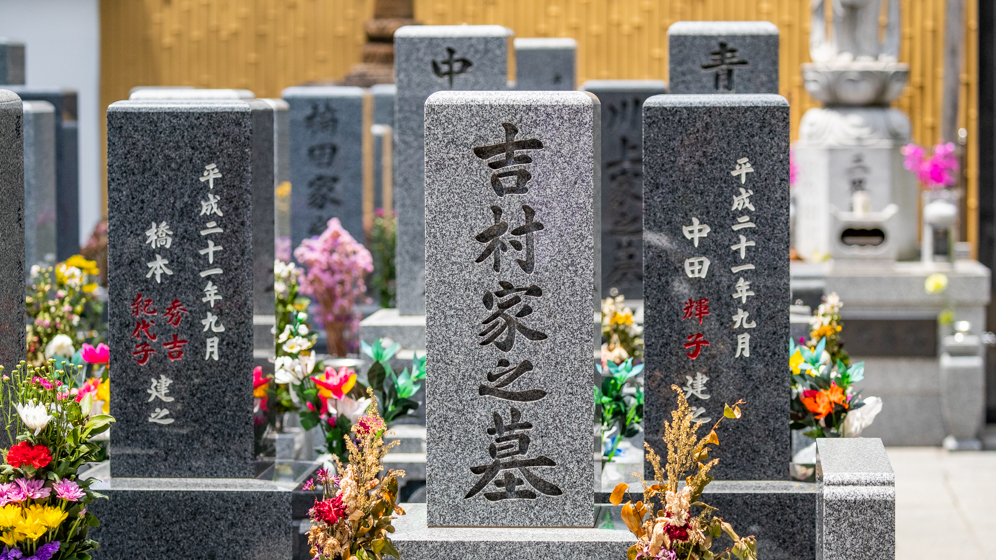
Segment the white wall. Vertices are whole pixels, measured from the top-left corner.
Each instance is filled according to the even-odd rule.
[[[104,126],[99,107],[99,67],[100,55],[99,0],[0,0],[0,36],[23,42],[26,48],[26,84],[30,86],[68,87],[78,91],[80,218],[80,243],[85,243],[102,213],[100,206],[100,177],[99,126]]]

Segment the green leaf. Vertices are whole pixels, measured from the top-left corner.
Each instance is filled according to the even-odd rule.
[[[383,391],[384,384],[386,377],[385,365],[379,361],[373,363],[368,371],[367,375],[369,386],[377,392]]]

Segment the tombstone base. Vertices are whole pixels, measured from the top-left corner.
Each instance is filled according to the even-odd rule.
[[[195,557],[240,560],[291,558],[293,551],[293,534],[291,501],[293,486],[255,479],[167,479],[114,478],[93,484],[93,489],[108,496],[110,500],[98,500],[91,506],[102,525],[92,530],[91,536],[102,545],[94,554],[95,560],[131,560],[135,558],[155,558],[177,554],[187,556],[193,551]]]
[[[558,528],[427,528],[426,504],[402,504],[407,514],[394,522],[396,531],[392,537],[392,542],[405,560],[443,560],[473,558],[481,560],[510,560],[544,558],[555,560],[560,558],[569,559],[625,558],[627,549],[635,542],[635,538],[626,530]]]
[[[426,321],[424,315],[401,316],[398,309],[380,309],[360,322],[360,336],[362,340],[372,344],[377,339],[390,339],[399,344],[402,351],[414,351],[424,356],[426,343]]]

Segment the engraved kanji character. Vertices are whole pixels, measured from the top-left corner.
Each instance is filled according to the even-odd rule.
[[[223,216],[218,203],[221,199],[212,193],[208,193],[208,199],[200,201],[202,207],[200,215],[210,215],[214,214],[218,216]]]
[[[682,321],[691,318],[697,318],[701,325],[704,317],[709,315],[709,300],[706,298],[695,299],[689,298],[685,304],[683,310],[683,314]]]
[[[326,207],[341,206],[343,202],[342,198],[338,195],[338,183],[340,179],[338,176],[321,174],[313,177],[308,181],[307,186],[308,192],[307,203],[309,207],[317,209],[325,209]]]
[[[225,332],[225,326],[219,322],[219,317],[208,311],[206,318],[201,321],[202,325],[204,325],[203,331],[205,332],[209,330],[209,329],[213,332]]]
[[[702,416],[706,413],[705,407],[691,407],[692,416],[691,421],[697,423],[707,423],[711,421],[711,417],[706,417]]]
[[[489,168],[496,170],[511,166],[528,164],[532,162],[531,157],[525,154],[516,154],[517,151],[543,149],[541,140],[535,139],[514,140],[518,132],[518,128],[510,123],[502,123],[505,133],[505,141],[501,143],[473,148],[474,154],[479,158],[485,160],[493,160],[488,163]],[[533,177],[525,168],[517,168],[497,173],[493,173],[491,177],[491,184],[496,194],[501,198],[506,194],[528,194],[527,182]],[[501,179],[507,177],[515,177],[515,185],[506,189]]]
[[[321,143],[310,146],[307,151],[307,158],[318,167],[326,168],[331,166],[337,153],[338,149],[336,145],[332,143]]]
[[[212,359],[215,361],[219,360],[218,354],[219,350],[219,337],[211,337],[206,339],[206,346],[205,361]]]
[[[148,278],[155,274],[156,282],[161,284],[161,274],[171,275],[173,274],[172,270],[165,266],[170,262],[167,260],[162,258],[159,254],[155,254],[156,260],[146,263],[150,270],[149,270],[146,276]]]
[[[215,179],[222,178],[222,175],[215,164],[211,163],[205,167],[201,177],[199,178],[200,182],[208,182],[210,189],[213,189],[213,184]]]
[[[166,418],[169,414],[169,410],[161,408],[156,408],[154,412],[150,416],[148,419],[149,422],[165,425],[172,424],[176,419],[170,418]]]
[[[139,365],[145,365],[150,360],[151,354],[157,353],[148,342],[142,342],[135,345],[132,355],[136,358],[136,363]]]
[[[749,358],[750,356],[750,350],[749,346],[750,338],[750,334],[748,333],[737,334],[737,347],[735,357],[741,357],[741,356]]]
[[[717,50],[710,51],[710,61],[701,65],[702,70],[712,71],[714,74],[714,88],[718,91],[724,89],[727,91],[735,91],[734,76],[734,71],[735,67],[748,65],[748,61],[739,58],[738,53],[738,49],[733,47],[724,41],[719,41]]]
[[[696,372],[694,379],[692,376],[685,376],[687,382],[683,390],[688,396],[694,396],[703,400],[708,400],[711,395],[705,393],[706,389],[706,384],[709,379],[710,378],[700,372]]]
[[[168,396],[169,391],[168,387],[173,381],[164,375],[160,375],[159,379],[151,378],[151,387],[145,391],[150,394],[150,396],[147,402],[151,402],[157,398],[165,402],[174,402],[174,397]]]
[[[201,236],[205,236],[209,234],[218,233],[223,233],[223,229],[217,226],[219,225],[214,221],[210,221],[205,224],[205,229],[199,231]]]
[[[737,313],[732,317],[734,329],[741,328],[748,329],[756,327],[756,323],[749,320],[749,313],[738,307]]]
[[[743,210],[748,209],[752,211],[756,211],[750,200],[750,196],[753,196],[753,191],[742,187],[739,188],[740,194],[738,195],[734,195],[731,211]]]
[[[479,395],[484,396],[493,396],[501,399],[522,402],[531,402],[539,400],[546,396],[546,392],[540,389],[534,389],[519,391],[511,391],[502,389],[512,383],[524,374],[533,370],[533,364],[528,360],[524,360],[513,368],[507,359],[499,359],[497,363],[498,368],[505,368],[495,372],[488,372],[487,377],[488,382],[495,383],[492,387],[484,384],[479,385]]]
[[[138,293],[135,299],[131,304],[131,312],[132,316],[137,318],[144,314],[144,315],[155,316],[158,310],[152,307],[153,300],[150,298],[143,298],[142,294]]]
[[[183,347],[189,342],[185,339],[179,339],[176,333],[172,333],[172,340],[164,342],[163,345],[167,352],[167,357],[172,361],[177,361],[183,358],[184,351]]]
[[[215,245],[213,241],[209,239],[207,247],[199,250],[199,254],[203,255],[208,254],[209,264],[213,264],[214,253],[224,249],[224,247],[219,245]]]
[[[174,327],[179,327],[179,326],[184,314],[188,314],[189,312],[178,299],[174,299],[164,311],[163,316],[166,320],[167,323]]]
[[[150,229],[144,231],[148,239],[144,242],[148,244],[154,249],[161,247],[170,248],[171,246],[173,232],[170,229],[166,221],[163,221],[158,225],[153,221]]]
[[[744,235],[739,235],[739,242],[735,244],[730,246],[730,249],[734,251],[739,251],[739,256],[742,261],[745,257],[745,252],[747,247],[751,247],[755,246],[755,241],[748,241]]]
[[[499,281],[500,290],[493,292],[487,291],[482,299],[485,306],[489,311],[495,310],[481,323],[488,326],[477,335],[485,338],[479,345],[483,346],[494,343],[495,347],[504,352],[510,351],[514,345],[516,330],[528,339],[534,341],[545,340],[548,335],[525,326],[520,320],[534,312],[528,304],[523,303],[520,293],[525,296],[538,298],[542,296],[542,290],[536,285],[517,288],[511,282]],[[501,341],[497,340],[504,332],[505,336]],[[518,307],[518,311],[513,312]]]
[[[204,302],[208,302],[211,308],[214,308],[215,301],[221,300],[222,298],[219,294],[218,286],[215,286],[210,280],[207,284],[204,289],[204,296],[201,301]]]
[[[684,345],[687,357],[694,360],[699,356],[703,346],[708,346],[711,344],[706,340],[705,340],[702,333],[696,333],[696,334],[688,336]]]
[[[684,261],[684,269],[687,277],[692,278],[706,278],[706,277],[710,263],[709,259],[705,257],[692,257]]]
[[[149,332],[149,328],[155,326],[155,322],[148,321],[144,318],[140,318],[136,323],[136,324],[130,337],[141,341],[141,335],[144,334],[147,339],[151,341],[157,341],[157,334]]]
[[[448,80],[448,89],[452,90],[455,76],[466,73],[474,64],[468,59],[463,57],[455,58],[456,50],[450,47],[446,47],[447,54],[447,58],[440,61],[432,59],[432,69],[434,74],[439,78]]]
[[[509,244],[517,251],[525,251],[525,259],[516,259],[516,262],[525,273],[532,273],[535,265],[535,251],[533,233],[544,229],[543,224],[534,220],[535,212],[530,206],[522,205],[525,218],[525,224],[508,232],[508,223],[502,219],[503,210],[497,206],[491,206],[494,219],[494,224],[475,236],[476,241],[485,244],[485,248],[475,262],[480,263],[492,256],[493,260],[492,268],[496,272],[501,272],[501,253],[507,252]],[[525,237],[525,245],[517,239],[510,239],[507,245],[504,240],[504,236],[507,232],[516,237]]]
[[[739,176],[741,183],[745,185],[746,178],[746,174],[754,172],[754,171],[748,157],[737,159],[737,164],[734,170],[730,172],[732,176],[736,177]]]
[[[735,287],[736,291],[732,296],[735,299],[740,299],[742,303],[746,303],[747,297],[757,295],[752,291],[750,289],[750,282],[745,280],[741,277],[739,278]]]
[[[698,217],[692,217],[692,226],[682,226],[683,235],[689,240],[693,242],[694,247],[698,248],[699,239],[707,237],[707,234],[711,231],[711,227],[706,224],[700,224]]]
[[[742,229],[749,228],[754,228],[757,226],[751,221],[749,216],[741,216],[736,219],[738,223],[731,226],[733,231],[738,231]]]
[[[537,494],[528,488],[518,489],[526,483],[541,494],[549,496],[558,496],[563,493],[557,486],[541,478],[529,469],[539,467],[555,467],[557,463],[546,457],[512,459],[513,457],[526,456],[531,440],[526,431],[532,429],[532,423],[521,422],[521,412],[514,407],[510,409],[510,424],[505,424],[503,419],[497,412],[493,413],[494,427],[487,430],[488,434],[495,437],[488,450],[493,462],[489,465],[471,467],[472,473],[482,475],[464,498],[471,498],[483,490],[493,481],[501,491],[483,493],[487,501],[498,501],[508,499],[535,499]],[[505,472],[505,476],[495,481],[498,474],[514,469],[523,478],[518,478],[514,473]]]
[[[327,100],[322,102],[311,102],[310,110],[304,120],[306,128],[313,132],[322,132],[330,134],[334,134],[337,128],[338,122],[335,110]]]

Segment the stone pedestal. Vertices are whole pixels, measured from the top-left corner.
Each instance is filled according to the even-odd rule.
[[[360,336],[362,340],[372,344],[375,340],[386,338],[400,344],[400,350],[414,351],[424,356],[426,341],[426,321],[424,315],[400,315],[398,309],[388,309],[377,310],[360,323]]]

